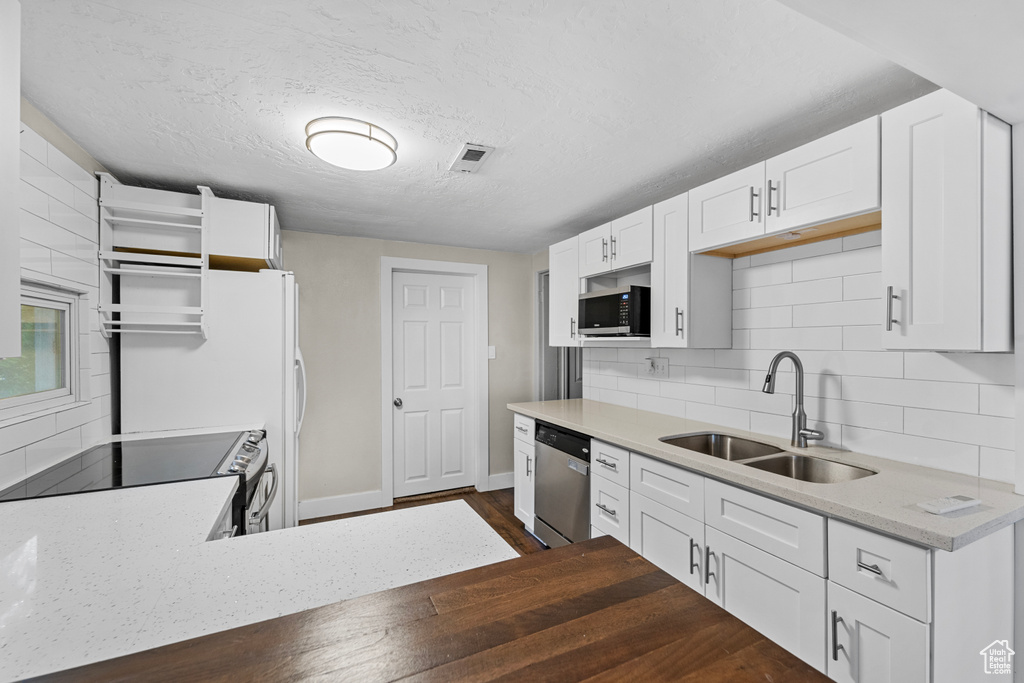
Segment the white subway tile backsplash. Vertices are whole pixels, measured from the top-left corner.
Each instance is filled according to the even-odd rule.
[[[19,188],[19,207],[43,219],[49,219],[49,197],[46,193],[25,181],[21,181]]]
[[[970,382],[1007,385],[1014,383],[1014,354],[974,353],[925,353],[907,353],[905,376],[909,379],[937,380],[951,382]]]
[[[983,446],[980,450],[980,477],[1011,483],[1014,483],[1015,465],[1015,451],[998,449]]]
[[[19,422],[0,428],[0,441],[5,451],[19,449],[52,436],[56,433],[55,418],[53,414]]]
[[[22,151],[20,159],[20,176],[22,180],[27,182],[50,196],[70,205],[74,204],[74,186],[45,165]]]
[[[614,348],[589,348],[584,349],[585,359],[595,361],[613,362],[618,360],[618,349]]]
[[[793,264],[789,262],[782,262],[773,264],[736,270],[733,276],[733,288],[738,289],[788,283],[792,281]]]
[[[881,245],[882,233],[880,229],[842,238],[843,250],[848,251]]]
[[[866,274],[852,275],[843,278],[843,298],[846,300],[873,299],[880,300],[882,294],[881,273],[864,273]],[[880,302],[878,311],[882,311]],[[875,320],[871,322],[879,322]]]
[[[92,197],[98,197],[98,181],[96,177],[81,167],[52,145],[48,145],[47,152],[47,166],[74,186]],[[67,203],[73,206],[73,200]]]
[[[793,326],[793,307],[787,306],[737,310],[733,310],[733,329],[768,328],[789,327]]]
[[[19,215],[19,228],[21,238],[26,239],[35,243],[61,252],[67,255],[73,255],[77,249],[77,236],[73,233],[58,226],[25,210],[20,210]]]
[[[74,204],[75,210],[92,220],[94,223],[98,223],[99,217],[99,209],[97,199],[77,188],[75,189]]]
[[[881,271],[881,247],[875,247],[867,248],[825,255],[793,262],[793,282],[815,280]]]
[[[977,413],[979,406],[979,393],[976,385],[910,380],[899,380],[879,378],[846,377],[843,383],[843,399],[848,400],[890,404],[921,408],[972,413]]]
[[[85,405],[56,413],[56,428],[58,432],[63,432],[82,425],[100,418],[102,414],[100,405],[98,401],[93,401]]]
[[[838,277],[830,279],[780,285],[761,287],[751,290],[750,299],[750,306],[756,308],[772,306],[839,301],[843,300],[843,279]]]
[[[49,274],[51,272],[50,257],[50,249],[47,248],[25,239],[20,239],[20,264],[22,268],[36,272]]]
[[[891,432],[866,429],[843,425],[843,448],[853,451],[914,464],[977,476],[979,469],[979,446]]]
[[[97,221],[84,215],[74,208],[51,197],[49,201],[49,220],[53,223],[93,243],[93,249],[97,249],[98,241],[98,226]]]
[[[38,133],[22,123],[19,143],[21,151],[27,154],[39,162],[45,165],[47,153],[47,142]]]
[[[26,446],[26,469],[29,476],[61,462],[82,449],[80,428],[75,427],[38,442]]]
[[[731,349],[592,350],[594,360],[585,365],[588,391],[596,399],[785,438],[790,435],[795,376],[791,364],[784,361],[776,379],[775,395],[760,392],[769,363],[779,350],[797,350],[805,369],[805,399],[809,425],[828,434],[824,445],[1011,482],[1014,475],[1014,355],[883,351],[881,344],[881,267],[880,230],[861,234],[737,259],[733,263],[733,344]],[[670,358],[670,377],[657,383],[638,371],[649,354]]]
[[[26,478],[25,455],[25,449],[21,448],[0,454],[0,490],[4,489]]]
[[[801,350],[822,349],[831,349],[838,350],[842,349],[842,327],[799,327],[799,328],[761,329],[751,329],[751,349]]]
[[[980,393],[980,414],[1013,418],[1015,413],[1014,397],[1014,386],[990,385],[979,385]]]
[[[1014,448],[1014,420],[1008,418],[913,408],[904,408],[904,432],[911,434],[1009,450]]]
[[[96,264],[90,263],[54,250],[51,255],[51,267],[53,275],[79,284],[98,286],[99,269]]]

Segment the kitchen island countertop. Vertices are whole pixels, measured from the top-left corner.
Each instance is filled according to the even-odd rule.
[[[953,551],[1024,518],[1024,496],[1017,495],[1010,484],[888,459],[818,446],[801,449],[792,448],[786,439],[584,399],[515,403],[506,406],[513,412],[575,430],[599,440],[713,477],[805,508],[928,547]],[[662,443],[658,437],[708,431],[726,433],[769,443],[789,452],[798,452],[875,470],[877,474],[852,481],[824,484],[800,481]],[[916,503],[954,495],[966,495],[982,500],[979,506],[944,515],[933,515],[917,507]]]

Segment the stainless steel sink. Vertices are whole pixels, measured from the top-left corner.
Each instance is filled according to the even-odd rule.
[[[735,461],[754,458],[782,452],[780,448],[764,443],[729,435],[708,432],[661,437],[659,440],[670,445],[701,453],[726,460]]]
[[[745,462],[745,466],[803,481],[815,483],[835,483],[849,481],[873,475],[875,471],[859,467],[811,456],[787,453]]]

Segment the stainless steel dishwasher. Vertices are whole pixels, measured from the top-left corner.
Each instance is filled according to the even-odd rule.
[[[537,420],[536,424],[535,525],[536,535],[550,547],[557,547],[590,538],[589,481],[590,437]]]

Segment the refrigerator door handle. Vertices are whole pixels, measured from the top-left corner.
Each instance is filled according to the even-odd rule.
[[[295,364],[298,371],[298,376],[301,383],[301,405],[297,411],[296,423],[297,421],[295,432],[296,436],[301,432],[302,424],[306,410],[307,391],[306,372],[303,356],[300,349],[296,348]]]

